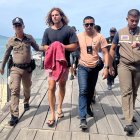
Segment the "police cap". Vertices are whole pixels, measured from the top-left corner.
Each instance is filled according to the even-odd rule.
[[[18,24],[24,25],[24,23],[22,19],[18,17],[17,17],[13,19],[12,22],[13,25]]]
[[[117,31],[115,27],[111,27],[113,28],[110,28],[110,32],[116,32]]]

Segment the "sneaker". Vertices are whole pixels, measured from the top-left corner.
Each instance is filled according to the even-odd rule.
[[[80,128],[84,130],[85,129],[87,129],[87,123],[86,119],[81,119],[80,124]]]
[[[13,126],[17,124],[18,122],[18,117],[16,117],[12,115],[11,114],[11,118],[9,122],[7,123],[11,126]]]
[[[108,90],[112,90],[112,86],[110,85],[108,85]]]
[[[72,74],[70,77],[70,80],[73,80],[74,78],[74,76]]]
[[[27,103],[25,104],[24,105],[24,111],[28,111],[30,108],[29,104]]]
[[[134,130],[133,125],[126,125],[124,129],[125,132],[127,132],[127,135],[132,135]]]
[[[89,117],[93,117],[94,115],[95,114],[91,111],[90,107],[88,110],[87,108],[87,115],[89,115]]]

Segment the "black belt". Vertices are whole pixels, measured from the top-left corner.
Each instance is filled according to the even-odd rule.
[[[16,67],[23,69],[29,68],[31,65],[31,63],[18,64],[14,63],[13,62],[13,66]]]

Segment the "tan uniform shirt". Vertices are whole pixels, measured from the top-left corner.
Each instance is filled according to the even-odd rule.
[[[140,65],[140,50],[137,46],[137,48],[132,48],[131,45],[134,41],[140,41],[140,27],[138,27],[135,34],[134,35],[130,34],[128,27],[126,27],[118,31],[119,39],[120,48],[119,52],[121,57],[120,56],[120,61],[126,64],[127,64],[139,63]]]
[[[39,47],[38,45],[32,36],[27,34],[24,34],[24,38],[21,40],[15,36],[9,39],[7,44],[6,47],[6,52],[5,52],[3,60],[1,65],[1,69],[4,69],[6,63],[11,53],[12,50],[12,52],[13,62],[17,64],[21,64],[30,63],[31,61],[31,46],[37,51],[39,51]]]
[[[99,58],[98,53],[100,48],[103,48],[107,46],[107,42],[105,38],[100,34],[99,33],[95,34],[92,40],[92,42],[88,43],[87,41],[86,43],[85,33],[83,32],[81,33],[79,33],[78,36],[79,43],[80,49],[80,55],[79,64],[83,65],[84,66],[91,68],[95,67],[97,64],[97,62]],[[92,54],[88,54],[87,51],[87,45],[91,45],[92,47]]]

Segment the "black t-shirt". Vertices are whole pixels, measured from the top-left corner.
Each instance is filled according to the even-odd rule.
[[[109,37],[107,38],[106,39],[106,40],[108,44],[112,44],[113,38],[114,37]],[[107,48],[109,52],[111,45],[108,45]]]
[[[46,45],[50,45],[52,43],[56,41],[58,41],[65,45],[67,45],[78,42],[78,38],[77,38],[76,34],[70,26],[65,25],[60,28],[61,29],[55,30],[51,28],[47,28],[44,33],[42,41],[42,46]],[[65,51],[65,56],[68,63],[68,66],[70,66],[70,51],[65,50],[67,51]]]
[[[119,51],[120,46],[118,45],[115,49],[115,57],[117,57],[119,59],[120,56]],[[113,40],[114,42],[114,37],[109,37],[107,38],[106,39],[108,44],[112,44]],[[110,50],[111,45],[108,45],[107,48],[109,52]]]

